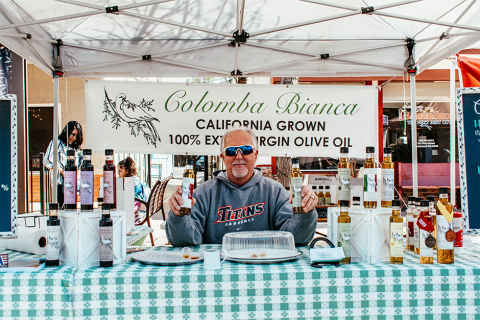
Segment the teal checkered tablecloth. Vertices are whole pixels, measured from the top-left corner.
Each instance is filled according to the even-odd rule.
[[[300,248],[303,254],[297,261],[268,265],[248,265],[225,261],[221,270],[205,271],[200,264],[172,267],[147,266],[131,261],[130,254],[128,263],[108,269],[95,268],[83,269],[74,269],[63,267],[48,269],[33,273],[0,273],[0,317],[19,319],[170,319],[353,319],[480,319],[480,244],[464,249],[464,253],[456,256],[456,263],[452,265],[419,265],[417,255],[406,252],[404,265],[392,265],[385,263],[374,265],[355,264],[317,269],[310,266],[307,248]],[[150,250],[176,251],[180,248],[155,247]],[[194,251],[200,251],[213,246],[194,247]]]

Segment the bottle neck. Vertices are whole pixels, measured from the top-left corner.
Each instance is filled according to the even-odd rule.
[[[340,210],[340,215],[343,216],[348,216],[348,207],[341,207]]]
[[[346,153],[341,153],[340,156],[340,161],[343,162],[348,162],[348,154]]]
[[[390,162],[392,161],[392,157],[391,154],[384,154],[384,162]]]
[[[366,161],[369,162],[373,162],[374,160],[374,153],[367,153],[366,156]]]
[[[420,211],[423,212],[429,213],[429,207],[420,207]]]
[[[193,170],[193,166],[191,165],[186,165],[185,170]]]
[[[448,194],[440,194],[439,197],[440,202],[448,202]]]
[[[109,219],[110,217],[110,211],[102,211],[102,219]]]
[[[75,156],[67,156],[67,164],[74,164],[75,158]]]
[[[393,207],[392,208],[392,215],[399,216],[401,211],[401,208],[396,206],[395,206]]]
[[[87,164],[90,164],[91,162],[91,155],[84,155],[83,158],[83,162]]]
[[[299,169],[299,164],[298,163],[294,163],[293,165],[292,163],[292,169]]]
[[[113,155],[106,155],[105,158],[105,163],[108,164],[113,164]]]
[[[57,219],[58,217],[58,210],[50,210],[49,215],[49,219]]]

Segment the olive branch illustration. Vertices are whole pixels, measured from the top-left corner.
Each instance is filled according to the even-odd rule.
[[[152,106],[154,100],[147,101],[143,98],[138,105],[127,100],[126,95],[123,93],[118,94],[114,102],[108,96],[106,89],[104,87],[105,95],[105,99],[103,104],[104,108],[102,112],[105,115],[103,121],[109,121],[113,124],[112,128],[118,129],[124,121],[127,124],[131,131],[131,135],[136,137],[142,134],[148,144],[152,144],[157,148],[157,140],[161,142],[161,139],[154,124],[155,121],[161,123],[158,119],[152,116],[149,112],[155,112]]]

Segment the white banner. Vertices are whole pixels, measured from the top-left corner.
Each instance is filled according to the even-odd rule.
[[[377,89],[373,86],[311,86],[207,84],[192,84],[104,81],[88,81],[86,85],[87,117],[86,133],[87,141],[85,148],[91,148],[95,152],[101,152],[105,149],[113,149],[118,153],[220,155],[220,140],[224,132],[233,126],[243,125],[252,129],[258,138],[260,156],[299,156],[338,157],[340,147],[348,146],[352,157],[365,157],[365,146],[377,146],[378,127],[377,106]]]

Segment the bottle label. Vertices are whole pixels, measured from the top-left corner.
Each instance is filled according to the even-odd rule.
[[[338,200],[345,200],[350,201],[351,195],[351,171],[350,169],[340,168],[342,169],[338,169]]]
[[[377,169],[375,168],[364,168],[364,201],[377,201]]]
[[[407,233],[409,238],[413,238],[414,236],[414,228],[413,224],[414,222],[413,215],[407,213]]]
[[[460,216],[459,218],[453,218],[453,229],[456,233],[456,238],[454,243],[454,247],[463,247],[463,230],[462,226],[463,220]]]
[[[114,171],[103,171],[103,179],[104,187],[103,185],[104,191],[104,203],[114,204],[114,183],[115,182],[114,178]]]
[[[317,201],[318,205],[324,205],[325,203],[325,197],[318,197],[318,203]]]
[[[420,239],[419,243],[420,247],[420,256],[423,257],[433,257],[433,247],[431,248],[427,247],[425,242],[427,238],[431,233],[427,232],[429,231],[421,230],[420,228]]]
[[[338,247],[342,247],[344,251],[345,257],[351,257],[351,223],[338,223],[337,232],[337,239]]]
[[[75,171],[64,171],[64,203],[67,204],[76,204],[77,202],[76,196],[77,194],[77,172]]]
[[[382,201],[392,201],[394,198],[394,169],[382,169]]]
[[[81,204],[84,205],[93,205],[94,191],[94,185],[93,183],[94,179],[94,175],[93,171],[81,171],[81,186],[80,190],[81,198],[80,196]]]
[[[437,238],[437,249],[449,250],[453,250],[454,248],[454,242],[450,242],[446,240],[446,233],[449,229],[450,231],[450,226],[448,222],[444,216],[443,215],[440,215],[436,216]]]
[[[182,193],[183,205],[180,207],[191,208],[192,198],[193,194],[194,180],[193,178],[185,177],[183,177],[182,182],[182,189],[183,191]]]
[[[417,224],[418,216],[416,219],[415,217],[413,222],[414,226],[414,248],[419,248],[419,234],[420,230]]]
[[[325,206],[326,205],[330,205],[331,203],[331,197],[324,197]]]
[[[46,256],[46,260],[52,261],[53,260],[59,260],[60,246],[60,225],[56,226],[47,226],[47,241]]]
[[[403,223],[390,223],[390,257],[403,257]]]
[[[109,226],[107,227],[100,227],[100,261],[113,261],[113,226]]]
[[[302,185],[303,182],[302,177],[292,177],[291,180],[292,200],[292,207],[297,208],[301,207],[301,203],[302,199],[301,195]]]

